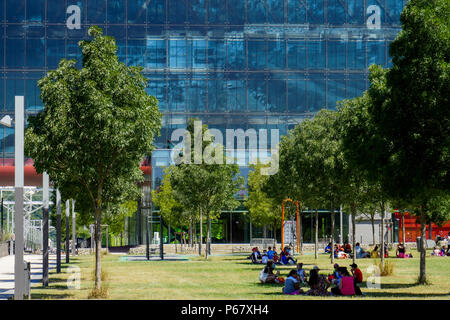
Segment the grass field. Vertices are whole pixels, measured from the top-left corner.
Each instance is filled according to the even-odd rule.
[[[126,261],[123,256],[109,254],[103,257],[102,263],[106,276],[104,283],[108,288],[109,299],[170,299],[192,299],[197,300],[219,299],[223,300],[236,299],[253,299],[257,300],[278,299],[390,299],[443,299],[450,300],[450,257],[427,257],[427,277],[430,284],[421,286],[416,285],[419,269],[419,259],[416,251],[416,257],[409,259],[388,258],[395,266],[393,275],[381,277],[381,289],[367,289],[365,282],[370,275],[367,271],[368,267],[374,263],[374,259],[358,259],[357,262],[364,275],[364,283],[361,287],[365,297],[324,297],[290,296],[281,294],[282,285],[268,284],[260,284],[258,277],[263,265],[252,265],[245,255],[211,256],[208,261],[198,256],[190,256],[186,261]],[[81,271],[81,289],[68,289],[67,280],[70,275],[66,264],[62,264],[62,271],[59,275],[51,271],[49,287],[32,287],[32,299],[86,299],[93,285],[94,256],[78,256],[71,259],[70,266],[78,266]],[[304,264],[304,269],[308,271],[317,264],[321,269],[320,273],[327,274],[333,270],[327,255],[320,255],[316,262],[313,255],[308,254],[296,257]],[[281,270],[281,276],[286,277],[292,266],[277,266],[276,270]],[[335,261],[346,268],[351,264],[351,259]]]

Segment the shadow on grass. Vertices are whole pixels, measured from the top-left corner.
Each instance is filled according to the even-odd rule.
[[[397,289],[406,288],[410,288],[415,287],[420,285],[416,283],[388,283],[386,284],[381,284],[381,289]],[[365,282],[358,285],[361,288],[367,288],[367,282],[366,284]]]
[[[37,300],[56,299],[66,299],[72,297],[72,295],[68,294],[49,294],[43,293],[35,294],[37,293],[32,293],[31,295],[31,299],[33,300]]]
[[[363,291],[366,295],[364,296],[368,298],[384,297],[388,297],[409,298],[430,298],[445,297],[449,297],[450,295],[449,293],[398,293],[386,292],[382,292],[376,291],[378,292]]]

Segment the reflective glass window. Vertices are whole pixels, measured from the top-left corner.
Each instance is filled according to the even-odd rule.
[[[266,111],[266,81],[261,75],[260,78],[254,77],[248,79],[248,111]]]
[[[328,80],[328,84],[327,105],[328,109],[332,109],[332,110],[336,109],[336,105],[338,101],[343,101],[346,97],[346,83],[344,79],[339,79],[341,80]]]
[[[365,8],[365,12],[369,6],[374,5],[378,6],[380,9],[380,17],[381,25],[383,26],[385,23],[385,15],[384,4],[384,0],[380,5],[380,0],[367,0],[367,7]],[[367,20],[367,19],[371,14],[372,16],[372,12],[371,11],[368,15],[366,12],[365,17],[366,22]]]
[[[35,68],[44,68],[45,64],[45,42],[44,38],[40,39],[29,39],[27,40],[26,49],[26,67]]]
[[[400,24],[400,15],[403,9],[403,0],[386,0],[386,14],[388,19],[388,23],[391,24]]]
[[[238,25],[243,25],[245,22],[245,1],[241,0],[229,0],[227,1],[228,9],[227,7],[228,16],[228,20],[229,24]]]
[[[202,80],[192,79],[189,84],[189,100],[188,111],[193,112],[207,112],[206,103],[206,98],[207,94],[206,85],[206,81]]]
[[[346,0],[328,0],[327,20],[329,24],[337,25],[341,25],[346,23],[346,14],[345,10]]]
[[[4,94],[4,89],[5,85],[4,78],[2,74],[0,74],[0,110],[4,110],[5,109]]]
[[[242,40],[228,40],[227,43],[227,69],[234,70],[241,70],[246,68],[245,55],[244,41]]]
[[[106,21],[106,0],[88,0],[87,9],[87,19],[88,23],[105,23]]]
[[[45,12],[44,14],[45,6],[45,0],[35,0],[31,1],[27,1],[27,20],[31,22],[43,22],[45,17]]]
[[[127,64],[130,66],[144,66],[146,53],[146,40],[128,40],[127,49]]]
[[[209,41],[208,42],[208,68],[213,69],[225,69],[226,57],[225,44],[223,40],[211,40]]]
[[[345,41],[334,40],[330,40],[327,44],[327,46],[328,68],[334,70],[341,70],[346,68],[346,45]]]
[[[118,56],[120,62],[126,63],[126,41],[122,39],[116,39],[116,44],[118,48],[117,52],[117,56]]]
[[[288,41],[288,68],[292,70],[298,70],[305,69],[306,67],[306,46],[305,41]]]
[[[306,80],[287,80],[288,90],[288,112],[297,113],[307,112],[306,104],[307,100],[306,95]]]
[[[108,0],[108,10],[107,15],[108,23],[116,23],[121,24],[125,23],[126,1],[127,0]]]
[[[78,40],[68,40],[67,43],[67,59],[69,60],[74,59],[77,61],[76,65],[77,67],[81,67],[82,63],[82,60],[81,49],[78,44]]]
[[[288,11],[288,23],[293,24],[304,24],[306,21],[306,14],[307,8],[306,1],[292,0],[288,0],[287,2],[288,8],[287,13]]]
[[[205,0],[192,0],[188,1],[188,20],[190,24],[205,24],[206,11],[205,4]]]
[[[349,79],[347,82],[347,87],[346,98],[348,99],[356,97],[361,96],[366,89],[365,87],[365,83],[366,83],[365,79],[361,77],[360,79]]]
[[[313,69],[324,69],[325,67],[325,59],[326,55],[325,46],[325,41],[308,41],[307,45],[308,49],[308,68]]]
[[[166,17],[166,1],[164,0],[153,0],[148,3],[148,23],[151,24],[161,24],[165,23]]]
[[[268,84],[267,88],[268,92],[268,111],[273,112],[286,112],[286,81],[278,79],[272,79],[268,80]]]
[[[374,64],[385,66],[386,62],[385,61],[386,56],[385,52],[385,41],[383,40],[381,41],[367,41],[367,66]]]
[[[227,96],[228,110],[234,112],[246,112],[246,83],[244,74],[239,74],[231,79],[227,79]]]
[[[26,32],[26,37],[31,38],[44,38],[45,36],[45,30],[44,26],[40,25],[33,24],[29,25],[28,26]]]
[[[149,0],[134,0],[132,1],[128,1],[127,4],[127,19],[128,23],[133,24],[144,24],[146,23],[147,15],[147,4],[151,1]]]
[[[176,112],[186,112],[186,96],[185,79],[177,79],[175,80],[168,80],[168,107],[169,111]]]
[[[48,22],[53,23],[65,23],[66,21],[66,10],[65,1],[57,0],[47,0],[47,18]]]
[[[57,68],[61,59],[65,57],[65,40],[63,39],[48,39],[47,42],[47,67],[51,69],[53,69]]]
[[[10,111],[14,111],[15,109],[15,96],[18,95],[23,96],[24,94],[24,81],[23,77],[24,77],[22,73],[7,73],[6,76],[7,76],[6,85],[6,106],[5,110]]]
[[[25,16],[25,0],[6,0],[6,21],[9,22],[24,22]]]
[[[166,65],[167,54],[166,53],[166,40],[159,40],[149,39],[146,40],[147,46],[147,56],[145,62],[147,68],[164,68]]]
[[[266,4],[265,4],[268,9],[268,12],[267,17],[268,23],[275,24],[279,24],[284,23],[284,1],[274,0],[266,0]]]
[[[326,94],[326,81],[321,77],[314,79],[309,79],[307,85],[308,107],[308,112],[315,112],[326,107],[326,102],[325,98]]]
[[[209,0],[208,17],[208,19],[209,23],[216,24],[224,24],[226,21],[226,1],[222,0]]]
[[[365,48],[364,41],[360,40],[358,41],[349,41],[347,44],[347,61],[348,69],[364,69],[365,67]]]
[[[4,64],[4,42],[3,33],[2,34],[2,36],[0,38],[0,68],[3,68]],[[3,28],[0,28],[0,32],[3,32],[3,31]],[[1,99],[0,102],[1,104]],[[1,79],[0,81],[1,83]]]
[[[388,58],[387,65],[388,68],[392,67],[392,58],[389,53],[389,47],[392,42],[393,41],[387,41],[387,45],[388,51],[387,49],[388,54]]]
[[[168,0],[168,17],[169,23],[176,24],[184,24],[186,21],[186,4],[187,0]]]
[[[323,24],[324,22],[324,0],[308,0],[308,22],[311,24]]]
[[[264,70],[266,67],[266,43],[265,41],[249,40],[248,43],[248,68],[251,70]]]
[[[186,68],[186,40],[182,39],[178,40],[173,39],[169,40],[169,67],[174,68]]]
[[[43,103],[40,98],[40,90],[37,84],[38,79],[27,79],[25,85],[26,83],[25,105],[26,111],[38,112],[39,111],[44,108],[43,107]]]
[[[197,69],[202,68],[206,68],[206,40],[202,40],[198,39],[200,40],[192,40],[191,43],[191,64],[192,68]]]
[[[258,0],[254,1],[251,0],[247,2],[248,18],[248,22],[250,23],[261,24],[266,22],[266,16],[267,14],[266,9],[267,7],[266,0]]]
[[[347,11],[348,16],[347,20],[349,24],[363,25],[365,22],[365,12],[364,1],[358,0],[347,0],[348,13]]]
[[[271,69],[284,69],[285,67],[286,55],[286,49],[285,42],[283,41],[269,41],[267,42],[268,54],[268,68]]]
[[[226,80],[222,79],[208,79],[208,111],[213,112],[225,112],[227,108],[227,84]]]
[[[6,68],[21,68],[24,66],[25,58],[24,54],[25,50],[25,43],[24,39],[6,39]]]
[[[151,79],[150,81],[149,79],[147,90],[146,88],[147,93],[157,98],[158,100],[158,106],[160,111],[167,111],[166,88],[166,83],[164,79]]]

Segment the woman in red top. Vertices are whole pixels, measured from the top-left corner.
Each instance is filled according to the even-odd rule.
[[[335,287],[331,289],[331,292],[336,295],[343,295],[348,296],[355,295],[355,291],[354,280],[352,276],[350,276],[349,272],[348,272],[346,267],[341,267],[340,266],[339,271],[342,277],[341,278],[339,283],[339,287]]]
[[[356,284],[361,283],[362,283],[363,279],[363,275],[361,271],[358,267],[357,264],[353,263],[354,264],[350,265],[352,274],[353,274],[354,282],[355,294],[358,295],[362,295],[362,293],[358,285]]]

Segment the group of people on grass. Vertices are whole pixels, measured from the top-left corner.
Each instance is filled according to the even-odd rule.
[[[334,246],[334,251],[333,249],[334,258],[338,259],[342,259],[353,258],[353,254],[356,254],[356,258],[368,258],[371,256],[371,252],[367,252],[361,247],[359,243],[355,243],[355,253],[353,253],[352,245],[346,240],[342,245],[338,243],[337,242]],[[324,248],[324,253],[329,254],[331,254],[331,242]],[[378,249],[378,247],[375,248]]]
[[[351,270],[350,273],[346,267],[342,267],[334,263],[334,271],[327,276],[319,273],[320,269],[315,265],[309,272],[309,277],[303,267],[303,263],[298,263],[297,268],[290,271],[286,279],[280,276],[280,270],[274,273],[275,265],[270,259],[264,268],[260,273],[259,278],[262,283],[280,283],[285,285],[282,290],[283,294],[296,295],[327,296],[331,295],[342,296],[346,296],[363,295],[358,285],[363,282],[363,274],[356,264],[350,265]],[[304,289],[301,287],[309,287]]]
[[[268,250],[263,250],[262,254],[257,247],[252,248],[252,252],[249,258],[253,263],[258,264],[267,264],[268,261],[271,261],[275,264],[283,265],[294,264],[298,262],[293,258],[292,250],[289,246],[285,246],[282,250],[281,249],[279,254],[269,246]]]

